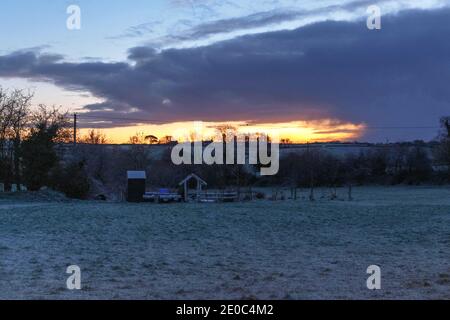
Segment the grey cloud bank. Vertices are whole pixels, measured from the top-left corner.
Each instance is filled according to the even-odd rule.
[[[80,63],[67,63],[62,56],[34,51],[20,51],[0,56],[0,77],[17,77],[40,81],[49,81],[63,88],[87,91],[98,97],[105,99],[104,103],[85,106],[92,116],[125,117],[171,122],[196,120],[211,121],[224,121],[243,120],[257,122],[281,122],[299,120],[333,119],[345,122],[366,123],[373,126],[408,125],[436,125],[439,117],[449,113],[450,89],[450,9],[425,11],[407,11],[396,15],[383,17],[382,31],[368,31],[364,21],[348,22],[322,22],[291,31],[269,32],[216,43],[209,46],[186,49],[170,49],[159,53],[149,47],[136,47],[129,50],[129,61],[118,63],[86,62]],[[432,132],[404,132],[397,138],[431,138]],[[383,139],[392,133],[368,131],[366,138],[376,140]]]

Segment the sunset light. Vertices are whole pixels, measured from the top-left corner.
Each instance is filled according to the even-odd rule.
[[[267,123],[255,124],[243,122],[227,122],[227,125],[236,129],[235,132],[242,135],[249,134],[265,134],[271,136],[277,136],[282,142],[289,143],[297,143],[339,141],[343,142],[357,140],[364,132],[365,128],[365,124],[340,123],[330,120],[325,120],[321,121],[297,121],[282,123]],[[176,123],[155,125],[146,125],[138,124],[134,126],[120,127],[113,128],[97,129],[106,136],[108,144],[125,144],[129,142],[129,138],[137,134],[150,135],[156,136],[161,140],[165,137],[172,137],[173,140],[182,141],[189,139],[189,134],[196,130],[196,122],[180,122]],[[216,122],[203,122],[201,132],[204,140],[216,140],[217,130],[224,123]],[[81,136],[86,135],[89,130],[97,130],[94,126],[93,128],[84,128],[80,130]]]

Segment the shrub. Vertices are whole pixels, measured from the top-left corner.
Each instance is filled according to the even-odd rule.
[[[87,199],[90,189],[90,182],[87,174],[85,170],[85,162],[75,162],[68,165],[64,168],[59,167],[54,169],[52,174],[53,186],[56,190],[64,193],[67,197],[77,199]]]

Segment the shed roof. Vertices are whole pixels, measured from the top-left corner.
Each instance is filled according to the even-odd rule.
[[[146,172],[144,171],[127,171],[127,178],[130,179],[146,179]]]
[[[191,174],[188,176],[178,184],[181,185],[182,185],[188,182],[189,180],[194,179],[195,179],[202,184],[206,186],[208,184],[205,181],[195,174]]]

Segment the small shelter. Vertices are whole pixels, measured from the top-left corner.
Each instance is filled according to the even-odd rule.
[[[193,179],[195,179],[197,183],[196,186],[196,200],[199,201],[201,196],[202,190],[202,188],[207,186],[207,184],[205,181],[195,174],[189,174],[191,175],[187,176],[184,180],[179,183],[179,186],[183,186],[184,190],[184,201],[188,201],[189,195],[188,190],[189,192],[189,182]]]
[[[139,202],[143,201],[143,197],[145,193],[146,189],[146,175],[145,171],[128,171],[127,174],[128,183],[127,194],[127,202]]]

